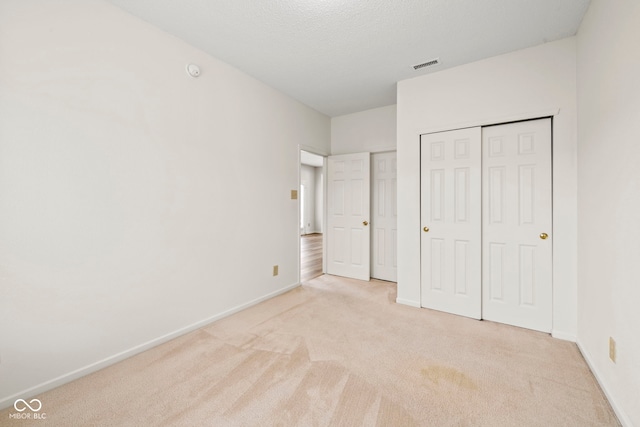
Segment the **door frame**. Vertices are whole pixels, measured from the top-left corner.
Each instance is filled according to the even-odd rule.
[[[300,191],[301,181],[301,151],[303,151],[323,157],[322,178],[322,230],[322,273],[326,274],[327,242],[327,232],[326,234],[327,225],[327,158],[330,154],[309,146],[302,144],[298,144],[297,154],[298,160],[298,168],[297,191]],[[301,219],[300,215],[301,205],[301,198],[297,197],[297,209],[296,231],[297,239],[297,283],[301,285],[301,246],[300,225]]]
[[[553,257],[554,299],[552,336],[556,338],[576,342],[577,297],[576,234],[577,207],[575,202],[577,178],[576,160],[575,110],[561,98],[556,99],[528,101],[514,104],[507,110],[504,104],[486,110],[475,108],[464,110],[458,120],[446,113],[425,121],[408,114],[404,123],[398,124],[399,184],[405,194],[398,199],[399,216],[399,270],[397,303],[419,308],[420,246],[419,234],[415,231],[420,229],[419,188],[420,184],[419,165],[419,143],[421,134],[460,128],[553,116],[553,215],[554,226]]]
[[[554,163],[553,159],[554,147],[554,120],[556,115],[560,112],[558,108],[554,110],[541,112],[525,115],[516,115],[493,120],[484,120],[477,122],[465,123],[455,127],[449,126],[434,128],[427,130],[421,130],[418,134],[418,140],[420,145],[422,135],[459,130],[477,127],[481,129],[485,127],[503,125],[513,123],[530,121],[542,119],[550,119],[551,147],[551,232],[553,237],[555,234],[555,211],[553,206],[554,194]],[[555,242],[555,238],[552,242],[551,277],[551,329],[550,334],[555,337],[563,339],[572,339],[567,337],[557,335],[554,330],[554,316],[556,309],[555,287],[556,279],[555,265],[557,252],[554,250]],[[418,305],[412,304],[411,305],[422,308],[422,284],[420,280],[419,298]],[[422,263],[420,261],[419,270],[421,278],[422,276]],[[422,257],[422,245],[420,245],[420,260]],[[420,198],[423,192],[420,191]],[[420,213],[420,219],[422,214]]]

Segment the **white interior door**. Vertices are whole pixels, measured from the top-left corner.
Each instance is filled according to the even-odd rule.
[[[397,156],[395,152],[377,153],[371,155],[371,204],[372,208],[371,215],[372,244],[371,251],[371,277],[383,280],[397,282],[397,207],[396,198],[397,186],[396,180],[397,172]]]
[[[481,129],[479,127],[424,135],[421,138],[421,224],[421,306],[479,319],[481,316]]]
[[[483,318],[550,333],[552,324],[552,264],[551,123],[550,118],[482,128],[483,130]]]
[[[328,214],[327,223],[328,227],[327,272],[331,274],[363,280],[370,280],[370,234],[369,230],[370,192],[370,153],[357,153],[345,155],[332,156],[328,157],[328,197],[327,210]]]

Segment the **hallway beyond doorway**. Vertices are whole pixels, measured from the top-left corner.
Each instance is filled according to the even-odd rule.
[[[301,268],[300,275],[300,282],[303,283],[318,276],[322,275],[322,243],[323,235],[320,233],[314,233],[301,236],[300,252],[301,256],[300,263]]]

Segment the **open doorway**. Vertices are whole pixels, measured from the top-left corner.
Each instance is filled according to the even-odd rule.
[[[300,182],[299,196],[300,208],[300,279],[301,283],[323,274],[323,227],[324,197],[324,157],[305,151],[301,149]]]

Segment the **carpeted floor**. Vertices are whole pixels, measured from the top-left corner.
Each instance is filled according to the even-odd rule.
[[[0,425],[113,426],[169,425],[202,426],[615,426],[619,424],[575,344],[551,338],[545,334],[489,322],[481,322],[442,313],[395,304],[395,284],[381,281],[363,282],[324,275],[289,292],[93,374],[38,396],[47,409],[47,420],[9,420],[13,408],[0,412]]]

